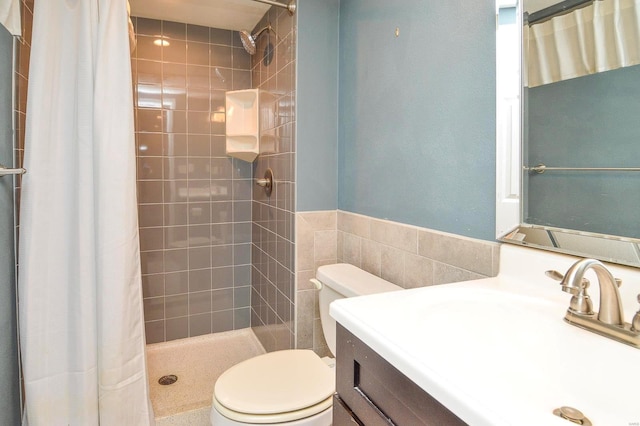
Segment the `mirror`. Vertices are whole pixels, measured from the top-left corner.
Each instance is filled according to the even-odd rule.
[[[637,118],[640,104],[640,0],[519,0],[498,0],[497,63],[497,236],[502,241],[640,267],[640,228],[637,219],[640,208],[640,122]],[[515,49],[506,42],[509,32],[518,31],[520,43]],[[518,87],[514,89],[512,79],[503,77],[518,67]]]

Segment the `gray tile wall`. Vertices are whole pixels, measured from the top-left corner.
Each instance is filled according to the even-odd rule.
[[[25,140],[26,114],[27,94],[33,20],[34,0],[22,0],[20,4],[22,24],[22,38],[18,43],[14,80],[15,82],[15,95],[16,99],[14,112],[15,128],[15,141],[14,150],[15,156],[14,163],[15,167],[23,167]],[[15,208],[17,231],[19,231],[19,213],[21,181],[21,176],[15,176]]]
[[[24,157],[28,83],[33,22],[34,0],[21,0],[20,5],[20,9],[22,24],[22,37],[18,43],[14,67],[14,81],[15,85],[14,92],[15,101],[14,110],[14,167],[22,167]],[[21,194],[21,176],[17,175],[14,181],[14,207],[16,228],[15,239],[17,252],[18,236],[20,228],[19,223],[19,214]],[[21,368],[20,370],[20,384],[22,390],[24,385]]]
[[[312,349],[320,356],[327,356],[331,355],[323,334],[319,308],[319,293],[309,280],[315,277],[317,268],[323,265],[337,263],[338,257],[337,242],[338,238],[337,223],[337,210],[302,212],[296,212],[296,294],[297,298],[296,325],[296,347],[300,349]]]
[[[251,264],[251,213],[252,165],[227,157],[225,153],[225,91],[251,88],[251,59],[242,47],[237,32],[178,23],[137,18],[134,22],[137,36],[137,47],[132,56],[136,121],[139,218],[146,336],[149,343],[249,327],[250,323]]]
[[[295,348],[294,232],[295,186],[295,116],[296,16],[291,17],[284,9],[272,7],[253,31],[259,30],[271,23],[273,31],[264,33],[257,43],[257,51],[252,60],[253,87],[261,89],[260,136],[260,154],[254,165],[254,176],[261,178],[268,167],[274,171],[275,187],[269,199],[259,187],[253,190],[252,302],[251,323],[254,331],[267,351]]]
[[[0,345],[3,349],[0,353],[0,392],[3,396],[0,407],[4,424],[19,424],[21,419],[21,392],[22,376],[18,358],[17,307],[16,263],[17,259],[15,247],[17,233],[18,205],[21,181],[20,176],[16,176],[15,180],[10,176],[0,178],[0,245],[2,249],[0,256]],[[22,166],[24,143],[24,128],[26,108],[26,86],[28,78],[28,64],[31,36],[33,2],[21,1],[19,5],[22,21],[22,41],[17,41],[4,27],[0,28],[0,164],[9,168]],[[14,57],[14,46],[18,54]]]

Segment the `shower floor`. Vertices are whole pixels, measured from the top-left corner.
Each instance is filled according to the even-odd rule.
[[[158,426],[163,425],[209,425],[209,413],[214,384],[218,377],[226,370],[237,363],[264,353],[264,349],[251,329],[246,329],[146,345],[150,387],[150,396]],[[175,383],[167,386],[159,385],[158,380],[165,375],[175,375],[179,378]]]

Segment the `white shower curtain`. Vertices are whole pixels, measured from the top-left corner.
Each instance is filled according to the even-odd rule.
[[[136,203],[132,92],[126,0],[39,0],[35,5],[28,95],[25,163],[28,173],[23,177],[20,223],[19,261],[19,317],[26,403],[26,417],[29,425],[145,425],[153,423],[146,376],[145,347],[141,297],[139,250]]]
[[[547,21],[524,27],[525,45],[528,49],[526,54],[528,77],[528,88],[628,66],[640,64],[640,0],[605,0],[594,2],[590,5],[567,14],[555,17]]]

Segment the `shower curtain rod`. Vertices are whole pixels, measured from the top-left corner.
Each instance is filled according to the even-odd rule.
[[[296,10],[296,7],[295,0],[291,0],[288,4],[285,4],[270,0],[251,0],[258,2],[287,9],[290,15],[294,14]]]
[[[549,19],[557,15],[570,12],[576,8],[587,6],[595,1],[600,1],[598,0],[565,0],[551,6],[529,14],[526,14],[525,21],[529,26]]]

